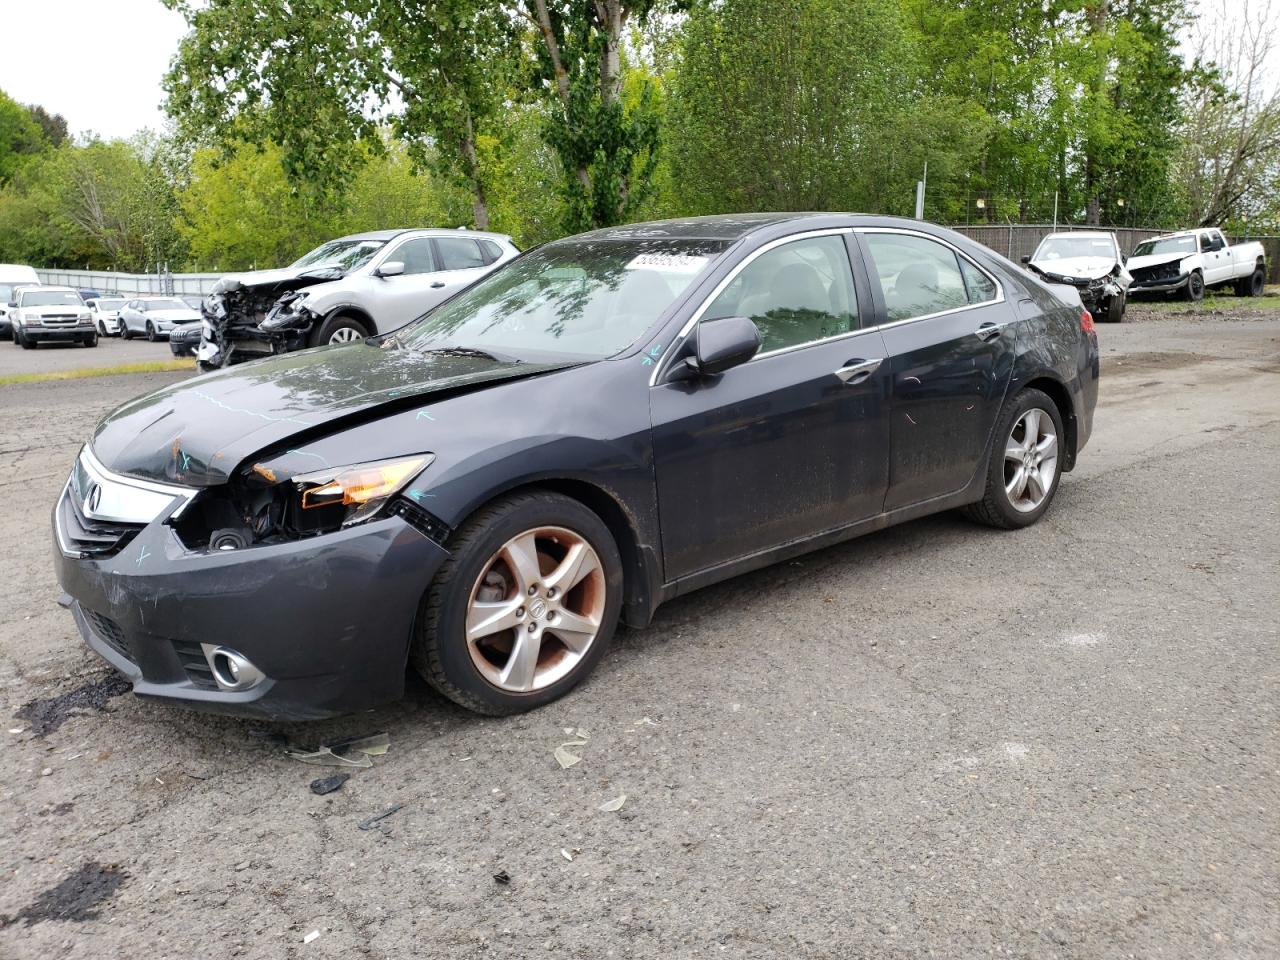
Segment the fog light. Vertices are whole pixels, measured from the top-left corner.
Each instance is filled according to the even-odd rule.
[[[207,644],[201,644],[214,678],[221,689],[231,691],[245,690],[253,687],[265,678],[265,674],[240,653],[229,648]]]

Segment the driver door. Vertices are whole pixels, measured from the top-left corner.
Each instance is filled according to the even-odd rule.
[[[761,331],[763,346],[755,358],[717,377],[658,383],[650,391],[654,453],[666,579],[674,580],[872,517],[882,509],[888,474],[887,379],[890,368],[880,331],[862,329],[872,323],[869,289],[861,272],[855,286],[845,233],[838,231],[791,240],[763,250],[746,262],[701,311],[699,322],[730,316],[749,316]]]
[[[393,262],[403,263],[404,269],[401,275],[375,278],[375,308],[372,312],[378,324],[379,331],[388,331],[399,327],[421,315],[442,299],[436,293],[445,286],[440,274],[433,241],[430,237],[417,237],[403,240],[382,259],[381,265]]]

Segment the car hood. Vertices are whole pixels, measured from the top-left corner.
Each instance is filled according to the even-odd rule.
[[[69,304],[67,305],[52,305],[30,306],[19,308],[26,314],[35,314],[42,317],[47,316],[78,316],[89,311],[86,307]]]
[[[188,309],[184,310],[173,309],[171,310],[164,310],[148,311],[145,316],[165,322],[177,324],[201,320],[200,313]]]
[[[1170,263],[1177,262],[1196,255],[1192,252],[1174,252],[1130,257],[1125,265],[1130,272],[1135,270]]]
[[[338,279],[346,274],[341,267],[329,266],[325,267],[291,267],[234,274],[222,277],[214,286],[211,293],[215,295],[246,289],[279,294]]]
[[[1056,275],[1082,279],[1097,279],[1106,275],[1117,265],[1114,258],[1085,256],[1031,261],[1032,265],[1043,272]]]
[[[133,401],[116,410],[99,424],[91,442],[94,455],[110,470],[137,478],[194,486],[221,484],[251,454],[292,441],[298,444],[381,415],[420,407],[418,416],[430,418],[430,401],[574,365],[569,363],[500,362],[478,357],[420,353],[371,344],[320,348],[244,364],[186,381]]]

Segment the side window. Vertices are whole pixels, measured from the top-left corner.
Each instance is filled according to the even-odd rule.
[[[880,284],[890,321],[910,319],[944,311],[967,305],[970,301],[956,255],[950,248],[941,243],[921,236],[885,233],[867,233],[862,236],[874,265],[874,274]]]
[[[1199,250],[1202,252],[1208,252],[1211,248],[1212,242],[1210,233],[1203,233],[1199,235]]]
[[[418,238],[408,240],[398,246],[383,262],[400,261],[404,263],[404,274],[408,275],[435,272],[436,267],[430,238]]]
[[[704,320],[736,316],[749,317],[758,326],[762,340],[762,353],[842,335],[858,329],[857,303],[844,237],[836,235],[794,241],[764,253],[746,266],[720,294],[703,315]]]
[[[959,261],[970,304],[978,304],[994,300],[997,295],[997,288],[995,283],[972,263],[963,257],[959,257]]]
[[[478,241],[481,248],[484,261],[486,265],[496,262],[502,256],[502,250],[497,243],[486,239],[482,239]]]
[[[441,270],[453,270],[483,267],[487,262],[481,253],[480,247],[474,239],[458,237],[441,237],[436,239],[442,262]]]

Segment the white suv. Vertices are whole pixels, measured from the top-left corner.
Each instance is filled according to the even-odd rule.
[[[400,327],[519,254],[509,236],[487,232],[421,229],[378,231],[329,241],[286,268],[227,276],[218,281],[203,306],[205,325],[197,357],[203,369],[307,347],[350,342]]]

